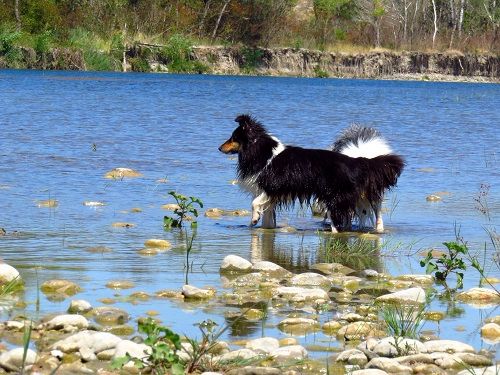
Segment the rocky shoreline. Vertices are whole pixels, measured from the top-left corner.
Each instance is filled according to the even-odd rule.
[[[375,79],[403,79],[490,82],[500,82],[500,56],[490,55],[473,55],[457,53],[393,52],[343,53],[326,52],[302,49],[286,48],[259,48],[252,51],[252,56],[258,56],[249,61],[248,54],[243,50],[236,48],[198,46],[193,49],[193,58],[208,65],[215,74],[241,74],[245,71],[260,75],[309,77],[365,78]]]
[[[165,298],[205,308],[212,305],[224,306],[239,309],[238,318],[250,321],[264,321],[267,314],[284,317],[276,326],[285,336],[279,340],[268,336],[236,342],[225,342],[215,338],[210,348],[199,359],[198,373],[211,374],[315,374],[326,371],[325,361],[309,359],[308,349],[298,343],[295,337],[320,331],[333,340],[341,343],[343,350],[328,356],[326,366],[332,366],[342,372],[360,375],[383,374],[497,374],[500,369],[495,361],[495,352],[485,349],[477,350],[468,344],[453,340],[443,340],[433,334],[422,334],[413,338],[389,334],[388,322],[381,317],[380,310],[385,306],[405,306],[418,308],[425,304],[426,296],[434,287],[434,278],[429,275],[405,275],[393,276],[368,269],[360,272],[338,263],[320,263],[312,265],[307,273],[295,274],[270,261],[251,262],[236,255],[227,255],[220,266],[222,290],[186,285],[180,290],[161,290],[152,295],[138,291],[129,297],[139,302],[155,298]],[[71,299],[67,313],[47,316],[35,322],[26,317],[0,322],[0,333],[6,342],[18,342],[28,326],[37,350],[16,347],[12,349],[3,348],[0,357],[0,372],[17,373],[23,368],[33,374],[70,373],[92,374],[141,373],[135,362],[126,360],[121,369],[112,369],[111,362],[124,357],[140,359],[151,355],[151,349],[129,324],[131,318],[126,311],[108,305],[93,307],[88,301]],[[473,288],[457,294],[456,299],[478,308],[500,304],[500,295],[491,288]],[[39,287],[43,293],[57,299],[69,299],[80,291],[80,286],[68,280],[48,280]],[[486,320],[480,332],[483,339],[493,343],[500,341],[500,315]],[[188,339],[182,339],[182,343],[176,353],[181,363],[189,364],[193,360],[196,349]],[[20,279],[19,272],[5,263],[0,268],[2,284]],[[446,316],[442,313],[425,310],[424,319],[438,321]],[[109,288],[126,289],[126,283],[117,281]],[[159,240],[151,239],[148,243],[157,244]],[[180,327],[173,327],[173,331],[183,331]],[[335,314],[322,314],[329,311]]]

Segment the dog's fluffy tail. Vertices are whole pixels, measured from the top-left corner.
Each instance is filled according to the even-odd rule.
[[[354,158],[359,157],[369,158],[370,159],[381,155],[392,154],[392,150],[386,141],[376,129],[369,127],[365,127],[358,124],[353,124],[343,131],[335,142],[331,147],[332,150]]]
[[[405,165],[404,159],[400,156],[395,154],[390,154],[388,155],[381,155],[368,160],[368,178],[366,181],[365,188],[366,198],[371,202],[379,201],[383,196],[385,190],[388,190],[397,185],[397,181],[403,170]]]

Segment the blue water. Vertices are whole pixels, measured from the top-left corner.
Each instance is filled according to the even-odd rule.
[[[223,326],[225,307],[212,302],[203,306],[153,299],[133,306],[124,298],[135,291],[153,292],[163,289],[180,289],[184,282],[186,260],[178,232],[162,230],[163,204],[174,202],[167,193],[171,190],[201,198],[206,208],[249,209],[251,199],[230,182],[235,178],[235,159],[217,152],[218,146],[228,138],[235,126],[234,118],[241,113],[252,113],[285,143],[326,149],[342,129],[354,122],[376,127],[388,140],[393,149],[405,157],[407,164],[396,189],[387,196],[385,217],[387,233],[381,236],[387,254],[376,261],[379,270],[395,275],[412,272],[423,273],[417,253],[455,238],[455,227],[475,251],[485,249],[489,276],[500,277],[499,269],[491,261],[494,250],[485,229],[498,230],[500,208],[499,165],[500,85],[478,84],[321,79],[66,72],[0,71],[0,227],[19,234],[0,237],[0,258],[19,269],[26,284],[24,299],[28,304],[25,310],[13,310],[10,314],[41,315],[66,311],[69,301],[50,301],[41,293],[40,312],[36,312],[37,285],[49,279],[65,278],[79,283],[85,289],[74,298],[88,299],[95,307],[104,296],[118,299],[117,307],[125,308],[135,319],[149,310],[159,310],[159,318],[177,331],[191,335],[199,333],[193,324],[209,317]],[[317,252],[321,219],[311,217],[308,211],[282,212],[277,220],[281,227],[289,224],[299,230],[295,233],[277,232],[270,236],[248,227],[249,217],[200,218],[191,259],[193,265],[188,282],[197,286],[213,285],[221,291],[219,268],[222,258],[232,253],[254,260],[271,260],[298,271],[319,260]],[[458,303],[464,312],[457,317],[447,317],[439,326],[428,322],[425,328],[439,333],[442,338],[455,338],[472,343],[476,348],[488,347],[477,334],[483,318],[500,313],[496,308],[478,310]],[[168,238],[178,248],[153,257],[138,256],[137,252],[148,238]],[[106,180],[103,175],[115,167],[133,168],[143,174],[142,179]],[[489,218],[474,207],[481,183],[490,186],[486,199]],[[261,336],[260,322],[242,332],[230,329],[227,339]],[[109,280],[133,280],[136,288],[117,292],[104,287]],[[477,286],[479,278],[475,271],[466,272],[465,288]],[[39,208],[36,201],[56,198],[57,208]],[[447,191],[441,202],[426,202],[427,194]],[[113,252],[97,254],[86,251],[91,246],[108,246]],[[84,201],[104,201],[107,206],[94,208],[82,205]],[[114,228],[111,224],[118,221],[136,224],[133,228]],[[431,309],[445,311],[448,304],[435,300]],[[268,327],[265,334],[284,335]],[[307,344],[315,339],[306,336],[300,340]],[[270,322],[278,322],[282,317],[270,316]],[[456,331],[457,326],[465,326],[465,331]],[[143,212],[130,212],[135,206]]]

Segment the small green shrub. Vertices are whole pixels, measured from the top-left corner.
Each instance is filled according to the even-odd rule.
[[[4,55],[3,56],[5,61],[9,67],[15,68],[19,68],[23,67],[22,64],[23,57],[21,49],[17,45],[17,43],[22,36],[22,33],[18,31],[11,25],[8,24],[3,26],[0,25],[0,56]]]
[[[144,343],[152,349],[148,355],[146,352],[143,358],[138,358],[132,357],[127,353],[124,357],[116,358],[112,363],[112,368],[117,369],[121,368],[130,361],[133,361],[135,365],[138,369],[150,369],[152,374],[164,374],[183,375],[185,366],[177,353],[181,348],[181,337],[168,328],[160,325],[153,318],[148,318],[143,320],[139,320],[138,327],[138,331],[146,335]]]
[[[174,34],[169,39],[166,46],[160,51],[160,55],[166,60],[167,66],[169,71],[175,73],[193,73],[191,72],[202,73],[208,71],[208,67],[204,64],[198,61],[193,61],[190,56],[192,49],[193,42],[188,38],[180,34]]]
[[[138,72],[149,72],[151,71],[150,66],[147,60],[143,58],[139,57],[135,57],[133,58],[127,59],[130,64],[133,71]]]
[[[318,66],[317,65],[314,69],[315,77],[318,78],[329,78],[329,73],[324,70],[323,70]]]
[[[465,244],[452,241],[454,242],[446,242],[442,243],[446,246],[449,254],[442,254],[439,258],[435,259],[431,249],[427,254],[426,258],[420,261],[420,266],[426,268],[426,274],[433,274],[438,281],[445,282],[449,275],[455,274],[457,278],[456,289],[461,289],[463,286],[463,280],[464,272],[466,269],[466,265],[461,256],[468,254],[468,249]]]
[[[200,199],[193,196],[187,197],[174,191],[170,191],[168,194],[172,196],[175,199],[178,206],[173,212],[177,215],[176,219],[168,216],[164,216],[164,224],[165,228],[178,228],[182,227],[183,220],[184,220],[188,217],[188,213],[193,215],[196,219],[199,214],[197,207],[196,209],[194,205],[198,205],[199,208],[203,208],[203,204]],[[197,223],[195,219],[191,224],[192,227],[196,227]]]
[[[243,61],[242,70],[245,74],[249,74],[253,73],[262,61],[263,53],[260,49],[246,47],[242,49],[242,55]]]

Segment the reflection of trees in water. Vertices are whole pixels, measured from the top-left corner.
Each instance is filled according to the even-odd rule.
[[[291,234],[282,234],[277,241],[277,231],[267,230],[251,232],[251,261],[255,262],[263,260],[273,262],[292,272],[303,272],[309,270],[311,265],[317,263],[340,263],[356,270],[373,269],[379,271],[383,271],[383,263],[380,257],[381,240],[377,237],[367,239],[353,233],[337,235],[318,233],[318,241],[310,243],[311,236],[304,234],[297,234],[294,241],[280,242],[281,239],[290,239]]]
[[[259,329],[262,329],[262,321],[249,320],[245,318],[241,318],[238,314],[233,316],[225,316],[226,323],[229,327],[229,335],[232,337],[248,337],[254,333]]]

